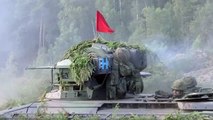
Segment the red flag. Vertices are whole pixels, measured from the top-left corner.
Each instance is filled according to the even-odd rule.
[[[110,33],[114,32],[114,30],[110,28],[110,27],[103,16],[99,11],[97,11],[96,16],[96,28],[97,32],[105,32]]]

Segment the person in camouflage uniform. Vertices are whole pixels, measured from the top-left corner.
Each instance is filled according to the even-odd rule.
[[[184,77],[181,79],[175,80],[173,83],[171,89],[172,87],[172,93],[168,93],[163,91],[159,91],[161,90],[155,92],[155,93],[157,96],[161,96],[166,98],[170,98],[171,97],[175,99],[176,98],[181,98],[185,95],[191,93],[198,92],[200,91],[200,87],[197,87],[197,82],[195,78],[191,76],[186,76],[188,77]]]
[[[172,87],[171,86],[172,90],[172,97],[175,98],[180,98],[184,96],[184,92],[185,88],[184,82],[180,80],[176,80],[175,82],[174,80]]]
[[[191,76],[186,76],[188,77],[184,77],[182,80],[184,84],[185,88],[184,93],[185,94],[196,92],[199,92],[201,89],[201,87],[197,87],[197,82],[196,78]]]
[[[197,92],[199,92],[200,88],[201,87],[197,87],[197,82],[195,78],[196,77],[188,76],[186,77],[185,77],[179,80],[174,81],[173,86],[172,84],[172,89],[173,97],[176,98],[180,98],[184,96],[186,94]]]

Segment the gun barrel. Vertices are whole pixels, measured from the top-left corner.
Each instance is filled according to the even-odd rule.
[[[151,73],[147,72],[142,72],[141,70],[140,75],[145,78],[151,76]]]
[[[40,66],[38,67],[30,67],[24,68],[27,70],[42,69],[55,69],[55,66]]]

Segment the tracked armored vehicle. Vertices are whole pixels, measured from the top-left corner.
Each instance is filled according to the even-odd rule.
[[[95,115],[100,117],[100,119],[109,119],[114,115],[127,116],[132,114],[149,116],[150,115],[154,115],[160,119],[166,114],[181,112],[180,109],[188,111],[209,111],[213,110],[213,107],[206,107],[212,104],[212,93],[191,95],[177,101],[170,98],[164,98],[158,97],[154,94],[142,94],[143,88],[143,80],[141,79],[151,75],[149,73],[141,72],[147,67],[146,55],[145,51],[136,46],[128,46],[124,44],[118,44],[115,42],[109,42],[98,39],[85,43],[81,43],[70,50],[66,53],[63,59],[53,66],[30,67],[27,69],[50,69],[51,73],[51,85],[43,95],[41,101],[36,102],[26,105],[2,111],[0,111],[0,116],[7,118],[14,118],[20,115],[22,115],[28,118],[34,118],[40,111],[50,115],[56,115],[60,113],[66,113],[67,117],[71,118],[76,115],[86,117]],[[202,105],[194,106],[201,101],[208,101],[208,103],[203,109]],[[193,107],[186,105],[193,105]],[[197,99],[191,99],[195,97]]]

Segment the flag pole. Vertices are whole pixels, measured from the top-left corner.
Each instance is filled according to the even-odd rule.
[[[97,26],[95,26],[93,21],[91,21],[93,30],[93,35],[95,40],[98,36],[97,33],[97,32],[95,27]]]

